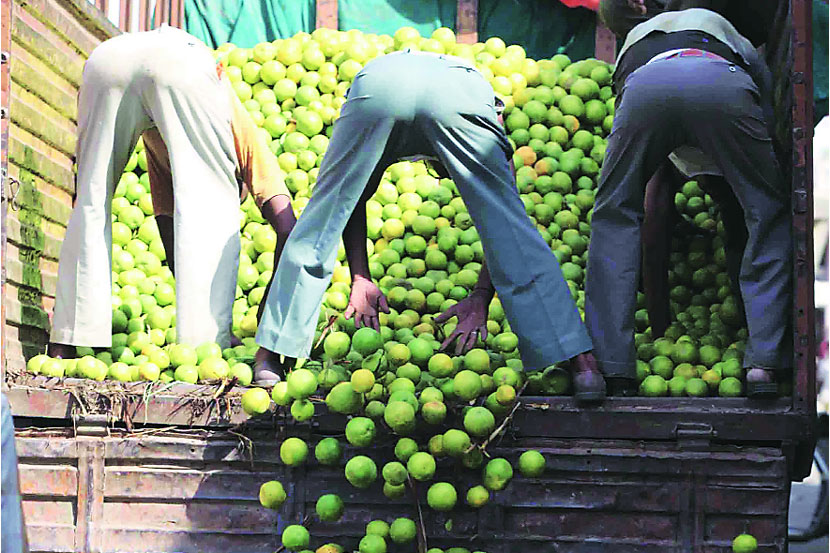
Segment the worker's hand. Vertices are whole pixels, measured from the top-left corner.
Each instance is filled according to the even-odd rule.
[[[474,346],[478,336],[483,342],[487,337],[487,326],[488,308],[492,295],[474,290],[470,295],[434,318],[435,323],[442,324],[453,316],[457,316],[457,326],[441,345],[440,350],[445,351],[452,342],[457,339],[455,350],[456,355],[464,354]]]
[[[349,319],[354,315],[355,319],[355,327],[359,329],[364,326],[372,328],[378,332],[380,328],[379,313],[386,313],[390,312],[385,296],[371,279],[356,275],[353,279],[351,292],[348,306],[344,314],[345,319]]]
[[[636,11],[641,15],[645,15],[647,11],[645,3],[645,0],[627,0],[627,4],[629,8]]]

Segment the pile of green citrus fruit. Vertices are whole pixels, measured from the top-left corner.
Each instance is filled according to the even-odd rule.
[[[246,49],[227,44],[216,49],[237,94],[271,146],[291,192],[299,216],[311,195],[328,140],[352,79],[366,62],[385,53],[406,48],[456,55],[475,64],[505,102],[505,125],[513,147],[518,189],[527,212],[557,258],[576,303],[581,311],[593,200],[614,113],[610,66],[593,58],[572,63],[565,54],[538,61],[527,59],[522,48],[494,38],[474,45],[456,44],[452,30],[441,28],[425,39],[409,27],[388,36],[320,29]],[[39,355],[28,362],[30,371],[51,376],[196,382],[236,376],[241,383],[250,384],[250,359],[255,352],[256,314],[271,273],[276,236],[249,196],[240,206],[241,250],[236,298],[233,307],[233,330],[243,344],[223,351],[212,344],[176,344],[174,282],[152,213],[146,155],[140,140],[116,188],[113,203],[113,347],[106,353],[78,347],[80,360],[55,361]],[[381,338],[392,359],[414,340],[415,362],[404,361],[394,368],[405,375],[437,353],[440,338],[452,331],[453,321],[439,329],[432,317],[465,297],[476,282],[483,258],[481,241],[453,181],[439,178],[423,163],[401,162],[391,165],[367,206],[367,231],[371,273],[388,297],[393,312],[382,317]],[[741,361],[746,335],[738,303],[729,286],[723,250],[723,227],[715,204],[692,180],[676,197],[677,209],[715,237],[676,242],[671,261],[671,305],[674,322],[664,338],[652,340],[641,294],[637,316],[639,368],[643,395],[741,395]],[[487,339],[476,346],[494,367],[521,369],[516,338],[496,297],[490,308]],[[342,247],[321,311],[318,337],[332,316],[337,319],[333,329],[351,338],[355,326],[342,317],[350,291],[350,276]],[[527,376],[529,393],[560,395],[568,391],[567,377],[559,368]],[[365,355],[351,348],[343,358],[350,363],[362,362]],[[312,357],[327,357],[320,349]]]
[[[445,513],[462,504],[478,509],[509,484],[516,468],[522,478],[536,478],[545,471],[544,455],[527,450],[513,460],[486,457],[484,445],[517,403],[517,395],[566,395],[571,387],[568,373],[557,365],[535,374],[523,373],[518,343],[497,297],[489,306],[488,337],[463,356],[439,352],[440,341],[453,330],[454,320],[439,327],[433,317],[466,297],[476,282],[484,258],[479,236],[453,180],[441,179],[422,161],[391,164],[366,207],[370,273],[387,297],[392,312],[380,315],[381,330],[359,329],[342,315],[348,303],[351,279],[341,246],[331,285],[321,307],[315,350],[270,391],[254,387],[242,394],[242,407],[252,416],[270,411],[273,402],[300,423],[311,419],[320,403],[347,418],[345,438],[355,455],[345,460],[342,440],[328,436],[312,446],[297,438],[286,439],[279,450],[282,462],[291,467],[313,462],[341,467],[346,480],[358,490],[378,485],[389,498],[401,497],[417,482],[423,505]],[[373,57],[406,48],[456,55],[475,64],[505,103],[505,125],[515,152],[516,184],[528,216],[555,254],[577,306],[581,311],[594,196],[614,113],[610,65],[594,59],[573,62],[562,54],[546,60],[527,60],[523,49],[494,37],[475,45],[457,44],[452,30],[441,28],[425,39],[410,27],[388,36],[320,29],[246,49],[223,44],[217,51],[237,94],[275,153],[299,217],[311,196],[332,129],[353,77]],[[232,330],[243,344],[223,350],[216,344],[176,344],[174,283],[154,218],[144,148],[140,141],[115,191],[113,202],[113,346],[103,353],[77,347],[79,359],[59,360],[40,355],[28,360],[29,371],[50,376],[94,379],[201,382],[235,377],[242,385],[250,385],[257,310],[270,277],[277,237],[249,196],[240,206],[241,251]],[[653,339],[641,293],[638,299],[636,343],[642,395],[650,396],[742,395],[742,359],[746,331],[726,273],[723,226],[716,206],[692,181],[676,196],[677,209],[714,236],[675,241],[670,265],[672,323],[664,337]],[[371,521],[357,547],[361,553],[379,553],[416,539],[417,527],[411,518]],[[307,552],[314,539],[307,528],[298,524],[286,527],[281,538],[286,550]],[[344,513],[344,502],[335,494],[321,496],[315,507],[321,524],[335,523]],[[274,481],[262,485],[260,500],[265,507],[279,509],[288,496],[280,482]],[[448,465],[480,474],[480,483],[463,488],[436,469]],[[380,437],[394,435],[394,459],[381,465],[373,459]],[[338,544],[319,546],[317,553],[344,551]],[[462,546],[443,553],[470,553]]]

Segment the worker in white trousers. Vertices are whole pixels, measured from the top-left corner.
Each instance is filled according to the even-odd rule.
[[[183,31],[166,26],[154,31],[120,35],[97,46],[85,65],[78,103],[77,198],[62,247],[49,351],[52,356],[73,356],[74,346],[111,347],[111,201],[116,184],[140,136],[144,135],[151,189],[161,237],[176,278],[178,342],[194,345],[214,341],[226,348],[229,344],[240,247],[239,226],[240,183],[246,184],[283,244],[295,222],[282,170],[206,45]]]

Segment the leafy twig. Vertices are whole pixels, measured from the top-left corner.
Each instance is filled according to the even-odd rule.
[[[483,443],[478,446],[482,451],[482,452],[486,454],[486,448],[490,443],[493,440],[500,434],[512,419],[516,411],[521,404],[519,398],[527,385],[527,380],[517,394],[515,402],[509,414],[504,419],[501,424],[497,427]]]
[[[248,455],[249,461],[253,470],[254,465],[253,450],[254,448],[252,440],[243,434],[236,432],[233,430],[228,430],[229,433],[237,437],[240,441],[240,443],[244,448]]]
[[[338,317],[337,315],[331,315],[328,322],[326,326],[321,333],[321,335],[317,342],[312,349],[317,349],[324,340],[328,334],[331,330]]]

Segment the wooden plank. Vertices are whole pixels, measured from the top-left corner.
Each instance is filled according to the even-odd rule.
[[[142,437],[114,437],[107,441],[107,454],[113,467],[140,456],[149,464],[157,464],[189,466],[193,459],[198,459],[201,464],[232,463],[238,471],[242,462],[245,469],[250,468],[250,452],[240,440],[239,436],[220,431],[210,431],[209,436],[203,431],[197,431],[186,434],[174,431],[163,435]],[[262,441],[257,439],[254,445],[256,462],[252,470],[269,472],[275,476],[285,469],[279,458],[279,444],[275,441]],[[255,433],[252,439],[258,438]]]
[[[119,27],[121,31],[126,32],[130,31],[131,18],[132,10],[132,0],[120,0],[119,15]]]
[[[676,517],[669,513],[660,514],[635,512],[631,513],[585,512],[571,512],[567,510],[543,510],[510,508],[505,514],[505,527],[520,528],[524,531],[541,536],[554,537],[566,535],[579,536],[590,536],[600,538],[623,538],[634,535],[644,542],[674,541]]]
[[[78,445],[78,476],[77,499],[77,526],[74,538],[74,552],[93,551],[90,547],[90,519],[95,490],[93,482],[93,465],[94,461],[91,457],[91,441],[87,439],[76,440]]]
[[[32,325],[23,326],[10,320],[5,326],[5,335],[4,353],[7,358],[8,370],[15,372],[24,371],[26,359],[34,355],[45,352],[48,335],[46,330]],[[7,302],[16,302],[17,287],[11,284],[6,287]]]
[[[103,13],[86,0],[57,0],[77,22],[96,36],[102,41],[119,34],[119,29],[109,21],[105,14]]]
[[[54,297],[56,288],[57,278],[56,274],[43,275],[42,281],[39,284],[39,286],[33,286],[30,280],[31,275],[27,275],[27,271],[19,260],[6,258],[8,276],[7,278],[9,283],[35,288],[48,295]]]
[[[159,28],[162,24],[167,22],[165,15],[166,15],[166,7],[169,1],[165,0],[166,1],[155,2],[153,9],[152,17],[153,23],[153,29]]]
[[[338,18],[338,4],[337,0],[316,0],[316,28],[327,28],[337,30],[339,25]]]
[[[68,551],[73,551],[74,536],[75,530],[71,527],[57,527],[49,524],[31,520],[27,518],[26,523],[29,548],[30,552],[47,552],[64,553]]]
[[[77,496],[78,476],[78,468],[72,465],[56,464],[31,464],[21,459],[19,463],[20,487],[21,494],[25,496],[47,496],[51,498],[71,498]]]
[[[25,130],[13,126],[10,130],[9,150],[9,161],[14,164],[33,173],[70,194],[74,192],[74,174],[72,170],[71,160],[68,158],[58,159],[55,151],[46,153],[38,147],[38,144],[45,145],[33,136],[28,134]],[[47,152],[48,147],[44,147]]]
[[[196,500],[221,500],[245,502],[257,497],[261,483],[278,477],[273,470],[267,471],[240,470],[225,466],[221,472],[214,473],[203,469],[186,469],[171,465],[166,467],[153,464],[152,466],[108,466],[105,473],[106,485],[104,492],[108,502],[132,500],[144,500],[149,501],[155,499],[184,500],[189,498]],[[288,471],[283,469],[281,476],[289,477]]]
[[[26,250],[34,250],[34,252],[24,252],[28,256],[34,256],[34,258],[28,257],[24,260],[17,259],[30,265],[35,264],[40,272],[44,269],[40,259],[35,258],[42,257],[55,262],[59,259],[59,255],[61,244],[61,238],[45,232],[42,224],[37,226],[26,222],[22,222],[16,218],[9,218],[9,241],[17,247]],[[20,251],[15,251],[15,255],[20,255]],[[31,285],[25,282],[15,281],[27,285]],[[26,210],[20,210],[25,214]],[[53,268],[48,272],[54,272]],[[50,269],[55,266],[51,264]]]
[[[795,303],[793,312],[795,333],[795,360],[794,405],[799,411],[812,415],[816,413],[816,351],[813,240],[814,217],[812,140],[814,123],[813,119],[812,30],[812,3],[808,0],[793,0],[791,4],[793,31],[792,35],[793,75],[792,89],[794,100],[792,107],[793,172],[792,177],[794,244],[794,269]],[[812,460],[806,459],[801,468],[804,476],[809,472]]]
[[[181,397],[166,396],[154,397],[145,405],[139,396],[127,403],[119,405],[113,414],[116,421],[122,421],[127,417],[137,425],[142,423],[193,426],[229,427],[244,423],[248,418],[242,411],[238,401],[231,404],[233,411],[228,414],[222,402],[208,402],[204,411],[194,411],[183,403]],[[12,386],[7,393],[14,410],[20,416],[65,419],[71,412],[75,401],[68,391],[52,390],[33,388],[20,388]],[[36,318],[39,314],[25,308],[13,300],[8,300],[10,315],[21,309],[23,312],[15,316],[25,319],[23,324],[46,327],[48,323],[45,313],[41,314],[42,320]],[[40,386],[46,385],[49,380],[40,376],[33,380]],[[86,382],[92,388],[98,383]],[[116,383],[107,382],[117,387]],[[74,379],[65,379],[70,382]]]
[[[15,83],[39,98],[65,118],[73,123],[77,123],[77,90],[60,75],[26,51],[21,49],[11,61],[11,76]]]
[[[100,553],[117,553],[146,551],[147,544],[152,544],[153,551],[174,551],[178,553],[196,553],[242,551],[254,553],[271,553],[280,547],[278,536],[274,534],[273,529],[267,532],[253,533],[228,528],[221,531],[208,531],[198,532],[179,530],[178,531],[113,529],[107,529],[102,532]]]
[[[45,352],[48,335],[45,329],[38,328],[34,326],[24,326],[9,320],[4,333],[6,342],[4,346],[10,370],[17,372],[25,370],[26,359],[34,355]],[[13,299],[8,301],[16,301],[17,287],[10,284],[6,289]]]
[[[174,27],[182,28],[184,23],[184,0],[171,0],[171,16],[170,25]]]
[[[91,455],[91,479],[89,489],[91,495],[87,517],[89,524],[89,530],[85,545],[77,550],[80,552],[98,551],[102,546],[104,519],[104,503],[105,499],[104,488],[104,473],[105,443],[97,438],[82,438],[78,441],[88,442]]]
[[[72,211],[72,194],[63,189],[55,186],[30,172],[15,165],[11,165],[8,170],[12,176],[20,181],[26,182],[37,191],[40,208],[38,212],[45,220],[58,225],[54,230],[56,236],[62,239],[67,224]]]
[[[53,463],[58,464],[63,462],[74,463],[70,466],[75,466],[74,461],[78,456],[78,445],[74,437],[74,430],[70,428],[53,428],[49,429],[37,428],[22,429],[18,428],[15,433],[18,458],[21,463]]]
[[[64,500],[58,500],[52,496],[48,498],[24,498],[22,502],[24,517],[26,521],[39,521],[48,522],[50,526],[62,528],[74,529],[75,524],[74,515],[74,501]]]
[[[27,296],[40,297],[41,295],[38,291],[24,290],[15,286],[7,286],[5,299],[7,310],[7,322],[11,324],[16,324],[22,326],[29,326],[46,331],[50,328],[49,318],[47,313],[41,305],[31,299],[27,299]],[[20,296],[25,297],[21,302]]]
[[[472,44],[478,42],[478,0],[458,0],[457,6],[456,29],[457,39],[459,43]]]
[[[75,125],[38,97],[28,92],[13,81],[12,86],[12,104],[10,112],[12,124],[18,126],[36,136],[68,157],[74,156],[76,141],[76,132]]]
[[[81,21],[69,11],[63,3],[52,0],[26,0],[22,5],[26,12],[39,21],[61,40],[85,57],[89,56],[92,51],[101,41],[101,36],[83,25]]]
[[[149,26],[148,7],[146,0],[138,0],[139,11],[138,22],[138,27],[137,32],[145,31],[149,30]]]
[[[78,88],[82,82],[83,58],[60,49],[37,30],[33,29],[21,19],[16,17],[12,22],[12,56],[14,56],[17,48],[25,49],[35,55],[53,70],[65,76],[67,80]]]
[[[8,184],[6,178],[8,167],[9,123],[10,71],[10,63],[6,60],[0,66],[0,259],[6,260],[6,227],[9,209],[7,193]],[[12,4],[10,0],[0,0],[0,49],[4,54],[11,52],[11,18]],[[0,262],[0,338],[6,339],[6,311],[4,298],[6,290],[6,277],[5,266]],[[0,357],[0,377],[5,383],[9,345],[4,343]]]
[[[107,501],[104,505],[104,530],[151,530],[186,531],[221,531],[231,529],[235,531],[243,531],[269,534],[276,525],[278,518],[277,512],[261,507],[257,498],[257,492],[240,501],[227,501],[206,503],[191,499],[185,502],[171,502]]]

